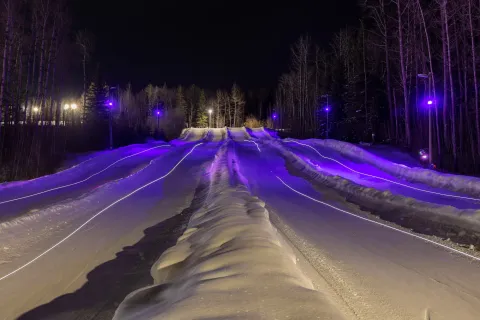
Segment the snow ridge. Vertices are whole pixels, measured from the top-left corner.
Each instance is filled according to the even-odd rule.
[[[382,191],[372,188],[364,187],[344,178],[327,173],[304,160],[290,151],[278,141],[261,141],[264,143],[277,149],[296,173],[314,182],[339,191],[345,196],[348,201],[356,204],[391,221],[401,224],[408,223],[415,226],[419,225],[426,230],[439,236],[454,238],[459,235],[458,242],[480,243],[478,236],[480,232],[480,210],[467,209],[463,210],[448,206],[437,205],[398,195],[394,195],[388,191]]]
[[[406,179],[410,181],[420,182],[434,187],[443,188],[458,192],[462,192],[473,196],[480,197],[480,179],[473,177],[449,174],[442,173],[418,167],[409,167],[388,161],[352,144],[346,142],[334,140],[328,140],[312,139],[311,142],[316,145],[333,149],[345,156],[371,164],[386,172]]]
[[[202,201],[201,209],[194,213],[185,232],[178,240],[175,246],[165,251],[151,269],[154,285],[136,291],[127,296],[115,313],[115,320],[140,319],[174,319],[179,320],[212,319],[342,319],[338,312],[322,293],[315,290],[310,280],[304,276],[296,264],[297,259],[283,238],[270,222],[268,211],[264,208],[265,203],[251,195],[239,170],[231,141],[226,141],[217,154],[208,174],[209,184],[194,201]]]

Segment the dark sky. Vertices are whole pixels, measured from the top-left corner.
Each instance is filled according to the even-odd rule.
[[[259,0],[255,2],[237,1],[192,1],[132,0],[128,1],[108,0],[72,0],[73,25],[75,29],[88,29],[96,38],[94,61],[100,63],[100,69],[110,83],[123,85],[130,81],[137,90],[150,82],[160,85],[166,82],[170,86],[194,84],[210,89],[229,88],[234,81],[245,89],[268,88],[274,87],[280,74],[288,70],[289,58],[289,46],[302,34],[309,33],[313,40],[320,45],[327,46],[333,33],[348,24],[356,24],[359,14],[355,0],[341,0],[283,1],[271,2]]]

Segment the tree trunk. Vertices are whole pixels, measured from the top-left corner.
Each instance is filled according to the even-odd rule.
[[[474,36],[475,38],[472,19],[472,4],[471,0],[468,0],[468,13],[469,23],[470,35],[471,45],[472,65],[474,85],[475,109],[475,126],[476,130],[477,152],[480,156],[480,131],[479,110],[479,101],[478,88],[476,70],[476,60],[475,43]]]
[[[397,0],[398,23],[399,39],[399,52],[400,56],[401,76],[401,80],[403,91],[404,100],[405,116],[405,128],[406,142],[409,147],[411,144],[410,121],[410,113],[408,100],[407,79],[404,53],[403,26],[401,16],[402,18],[402,11],[400,5],[401,0]]]

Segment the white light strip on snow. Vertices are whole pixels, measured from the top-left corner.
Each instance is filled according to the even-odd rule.
[[[21,200],[39,195],[53,191],[73,186],[84,182],[105,171],[116,164],[128,158],[133,157],[151,150],[163,147],[170,147],[170,145],[162,145],[160,146],[154,147],[125,157],[118,160],[108,166],[102,170],[96,173],[95,173],[83,180],[63,186],[57,187],[33,194],[21,197],[8,200],[0,202],[0,205]]]
[[[283,181],[280,177],[276,176],[278,180],[279,180],[288,188],[292,191],[300,195],[313,201],[324,205],[333,209],[349,215],[354,217],[374,224],[379,225],[384,227],[412,237],[416,238],[443,248],[448,250],[462,255],[480,262],[480,258],[450,247],[434,241],[400,229],[372,220],[354,214],[345,210],[341,209],[329,204],[311,197],[300,192],[296,190]]]
[[[1,277],[0,280],[1,281],[16,273],[21,270],[25,268],[36,261],[61,244],[71,237],[80,230],[91,221],[101,214],[109,209],[118,203],[128,198],[143,189],[163,179],[169,175],[195,150],[193,149],[204,143],[199,143],[192,148],[168,173],[163,176],[144,185],[136,189],[130,193],[123,197],[117,200],[97,213],[80,226],[67,236],[63,239],[39,255],[27,263],[11,272]]]
[[[355,173],[374,178],[388,182],[408,188],[418,191],[448,197],[463,199],[465,200],[480,201],[480,199],[476,198],[472,198],[468,197],[455,195],[445,194],[433,191],[426,190],[414,187],[400,183],[395,181],[380,177],[372,175],[357,171],[347,166],[335,159],[327,157],[323,155],[317,150],[313,147],[309,145],[305,144],[293,140],[289,140],[285,142],[292,142],[304,146],[309,147],[322,157],[335,162]]]
[[[243,140],[246,142],[250,142],[255,144],[259,152],[261,152],[261,151],[258,145],[255,141],[251,140]]]

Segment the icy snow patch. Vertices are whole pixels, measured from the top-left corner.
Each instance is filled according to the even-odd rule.
[[[315,290],[311,281],[303,275],[296,263],[296,257],[275,228],[270,223],[268,211],[264,207],[264,202],[250,195],[246,186],[242,183],[235,159],[231,154],[231,143],[227,142],[218,153],[210,172],[210,185],[196,201],[203,201],[203,207],[192,216],[185,232],[178,240],[176,245],[165,252],[151,269],[154,285],[136,291],[127,296],[117,310],[114,319],[118,320],[137,319],[174,319],[178,320],[209,319],[342,319],[339,313],[323,293]]]

